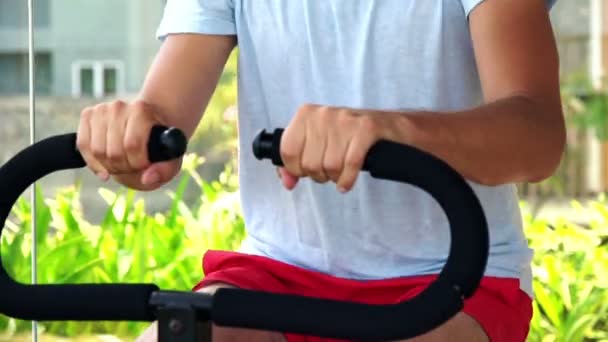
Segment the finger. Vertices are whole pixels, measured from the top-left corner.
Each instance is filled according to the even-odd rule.
[[[143,170],[150,166],[150,162],[148,156],[147,146],[151,129],[153,125],[152,120],[147,115],[148,107],[142,102],[140,101],[133,104],[129,110],[124,136],[123,147],[127,157],[128,164],[135,170]]]
[[[344,157],[342,173],[336,183],[337,189],[341,192],[346,192],[352,189],[360,172],[367,154],[374,140],[371,135],[363,134],[355,134],[349,143]]]
[[[92,166],[100,170],[98,176],[103,180],[107,180],[112,172],[105,163],[106,157],[105,147],[106,133],[106,124],[104,116],[104,106],[98,106],[92,111],[87,124],[89,139],[88,148],[88,152],[85,152]]]
[[[297,185],[299,178],[292,175],[284,168],[280,167],[282,168],[277,168],[277,172],[283,184],[283,186],[289,190],[292,190]]]
[[[326,183],[329,179],[323,168],[323,161],[325,152],[327,145],[327,130],[323,128],[326,127],[325,123],[322,123],[316,127],[315,123],[309,121],[307,128],[307,138],[302,155],[301,162],[302,171],[303,171],[305,175],[309,176],[318,183]]]
[[[301,177],[305,176],[301,166],[301,157],[306,141],[306,131],[302,127],[302,120],[298,118],[298,114],[292,122],[285,130],[282,136],[280,150],[281,157],[284,167],[288,170],[290,174],[296,177]]]
[[[342,134],[334,134],[327,137],[328,141],[323,160],[323,168],[328,178],[333,182],[337,182],[342,172],[345,155],[348,148],[348,139]]]
[[[151,186],[160,185],[169,182],[178,173],[179,169],[180,162],[173,160],[171,161],[155,163],[149,166],[142,174],[141,179],[141,183],[146,186]]]
[[[124,110],[124,103],[117,102],[112,105],[113,107],[111,113],[108,114],[108,121],[109,119],[106,141],[106,150],[108,163],[110,164],[115,174],[121,174],[134,172],[135,170],[130,166],[123,146],[124,136],[126,128],[126,120]]]
[[[90,120],[92,113],[92,109],[85,109],[82,113],[79,125],[76,144],[81,155],[90,169],[100,178],[105,181],[109,179],[109,172],[96,160],[91,151],[90,144],[91,139]]]

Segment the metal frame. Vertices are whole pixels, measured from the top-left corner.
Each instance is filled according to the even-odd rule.
[[[201,294],[194,297],[190,293],[186,293],[177,291],[160,291],[152,294],[150,301],[150,305],[155,307],[158,321],[158,338],[159,342],[212,342],[212,326],[210,314],[211,310],[213,297],[210,295]]]

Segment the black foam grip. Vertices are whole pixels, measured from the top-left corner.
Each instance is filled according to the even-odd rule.
[[[159,290],[157,286],[150,284],[132,284],[110,285],[81,284],[75,285],[25,285],[14,282],[2,269],[0,273],[0,288],[3,293],[0,297],[0,313],[12,317],[25,320],[48,321],[68,320],[77,321],[150,321],[155,320],[155,314],[148,304],[150,295],[154,292]]]
[[[371,177],[411,184],[428,192],[439,204],[446,214],[450,225],[451,239],[450,252],[446,263],[440,276],[448,278],[463,294],[465,298],[470,297],[479,285],[487,263],[489,248],[489,236],[487,222],[481,203],[465,179],[445,162],[426,152],[407,145],[381,140],[372,146],[368,152],[362,168],[363,171],[370,171]],[[270,159],[274,165],[281,166],[280,143],[284,130],[279,128],[270,133],[262,130],[253,141],[253,153],[259,159]]]
[[[386,141],[380,141],[371,148],[365,161],[363,168],[376,178],[397,181],[412,184],[428,192],[438,203],[445,213],[450,224],[451,241],[449,254],[441,274],[454,286],[458,287],[465,298],[471,297],[478,287],[486,267],[489,249],[489,236],[486,218],[479,200],[471,188],[461,176],[444,162],[429,154],[409,146]]]
[[[372,305],[287,295],[279,295],[234,289],[219,289],[214,296],[214,303],[212,311],[212,319],[217,325],[269,330],[350,340],[381,341],[401,339],[418,336],[441,324],[462,309],[462,302],[457,292],[453,291],[446,281],[438,281],[433,283],[420,295],[406,302],[388,305]]]
[[[151,284],[90,285],[25,285],[15,282],[4,269],[0,257],[0,313],[19,319],[38,320],[120,320],[149,321],[155,318],[149,307],[147,302],[151,292],[158,290],[158,286]],[[33,183],[44,176],[57,171],[85,167],[85,162],[76,147],[76,134],[72,133],[48,138],[26,148],[16,155],[0,168],[0,183],[4,189],[0,200],[0,233],[15,201]],[[151,133],[150,146],[164,145],[167,139],[171,140],[175,132],[162,139],[161,131],[166,132],[166,128],[156,129]],[[152,149],[149,158],[158,161],[166,159],[168,154],[156,155]],[[182,142],[174,142],[174,146],[181,146]],[[167,152],[172,156],[179,153],[179,152]],[[170,150],[174,148],[169,146],[163,150]],[[181,151],[185,150],[182,145]]]
[[[392,331],[391,336],[398,338],[414,337],[413,332],[427,331],[441,324],[461,310],[453,301],[461,302],[465,298],[471,297],[479,286],[486,267],[489,249],[489,236],[486,218],[479,200],[465,179],[446,163],[430,154],[410,146],[383,140],[373,145],[367,153],[362,170],[367,171],[375,178],[395,181],[414,185],[429,193],[439,204],[446,214],[450,225],[451,240],[449,254],[445,264],[436,281],[418,296],[397,306],[399,309],[376,308],[377,315],[386,315],[370,324],[371,320],[363,320],[363,315],[367,314],[367,307],[361,307],[360,316],[350,316],[350,327],[359,331],[359,336],[376,337],[379,329]],[[261,132],[254,140],[253,149],[254,155],[259,159],[271,159],[274,165],[282,165],[280,154],[280,140],[283,133],[283,129],[276,129],[273,133]],[[319,320],[319,306],[312,311],[299,310],[303,315],[312,317],[317,325],[317,331],[331,332],[340,315],[344,314],[348,306],[326,304],[325,309],[328,316]],[[290,305],[285,297],[281,302],[273,307],[275,311],[270,313],[266,304],[265,319],[272,321],[282,321],[281,315],[287,315],[279,308],[296,307],[296,298]],[[232,312],[242,310],[241,304],[225,300],[226,305],[235,305],[232,310],[228,308],[216,308],[224,313],[223,319],[230,320],[229,315],[236,314],[241,322],[244,317]],[[392,324],[383,325],[390,320]],[[399,322],[407,326],[399,326]]]

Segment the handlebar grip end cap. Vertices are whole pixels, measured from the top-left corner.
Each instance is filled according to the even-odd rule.
[[[173,127],[167,129],[162,133],[161,138],[161,143],[165,146],[170,158],[176,158],[180,157],[184,155],[186,151],[188,142],[186,137],[180,129]]]

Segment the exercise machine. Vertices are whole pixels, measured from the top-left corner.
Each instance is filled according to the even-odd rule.
[[[7,274],[0,257],[0,313],[17,319],[41,321],[158,321],[159,342],[176,342],[211,341],[211,324],[226,327],[236,327],[310,335],[360,341],[380,341],[411,338],[422,334],[442,324],[462,310],[465,299],[471,297],[478,287],[486,267],[489,248],[489,236],[486,218],[479,200],[465,179],[444,162],[429,154],[409,146],[383,140],[376,143],[369,151],[362,169],[375,178],[411,184],[429,193],[445,212],[450,226],[451,241],[447,260],[437,279],[416,297],[398,304],[374,305],[246,290],[221,288],[213,295],[159,289],[155,284],[50,284],[32,285],[18,283]],[[56,171],[86,167],[85,162],[76,147],[76,133],[70,133],[44,139],[22,150],[0,168],[0,180],[3,190],[0,200],[0,237],[6,220],[14,204],[22,193],[37,180]],[[175,128],[156,126],[151,130],[148,151],[150,161],[155,162],[177,158],[185,154],[187,142],[183,133]],[[276,129],[271,132],[261,131],[253,142],[253,154],[260,160],[268,159],[275,165],[282,165],[279,149],[283,129]]]

